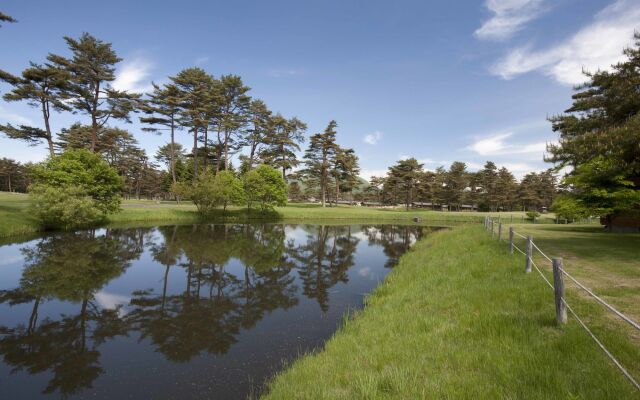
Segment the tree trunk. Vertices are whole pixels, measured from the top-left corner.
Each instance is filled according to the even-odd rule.
[[[193,137],[194,141],[193,148],[194,168],[194,181],[197,180],[198,174],[197,159],[198,161],[197,150],[197,143],[198,131],[196,127],[194,127]]]
[[[205,127],[204,132],[204,143],[203,147],[204,157],[203,164],[205,173],[207,169],[208,159],[208,147],[207,149],[208,141],[208,127]]]
[[[10,174],[9,174],[7,175],[8,179],[8,190],[11,194],[12,191],[11,176]]]
[[[97,116],[98,102],[100,90],[100,82],[96,82],[96,87],[93,100],[91,113],[92,123],[92,130],[91,149],[92,153],[96,151],[96,145],[98,133],[98,128]]]
[[[170,165],[172,177],[173,184],[177,183],[176,171],[175,142],[175,126],[174,117],[172,114],[171,119],[171,140],[170,147],[171,145],[170,158]]]
[[[225,170],[227,170],[229,169],[228,150],[229,132],[225,129],[224,136],[224,156],[225,166]]]
[[[54,146],[52,138],[52,134],[49,121],[49,114],[50,116],[48,104],[45,100],[41,102],[42,106],[43,118],[44,120],[46,133],[47,137],[46,137],[48,145],[50,156],[52,159],[55,155],[54,150]]]
[[[326,178],[323,176],[321,176],[321,183],[322,201],[322,205],[323,209],[325,207],[326,197]]]
[[[285,182],[287,181],[286,178],[286,161],[285,156],[284,145],[283,142],[280,146],[280,148],[282,159],[281,158],[282,164],[282,175]]]

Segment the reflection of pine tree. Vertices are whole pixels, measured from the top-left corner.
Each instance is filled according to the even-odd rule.
[[[353,254],[359,240],[351,235],[350,227],[328,226],[319,226],[311,228],[317,232],[308,235],[306,244],[301,246],[289,245],[288,250],[289,256],[296,262],[299,275],[303,283],[303,292],[307,297],[316,299],[322,311],[326,312],[329,308],[329,298],[328,293],[329,289],[339,282],[348,282],[347,270],[354,264]]]
[[[396,265],[399,261],[400,256],[409,250],[410,246],[422,237],[424,228],[415,226],[376,225],[377,226],[363,226],[362,229],[367,236],[369,245],[378,245],[383,247],[384,254],[388,257],[384,267],[390,268]]]
[[[251,328],[268,312],[280,308],[286,309],[297,303],[294,279],[289,273],[290,268],[283,253],[285,236],[283,225],[195,225],[160,229],[165,244],[152,244],[150,249],[158,249],[155,258],[165,263],[165,275],[162,294],[155,295],[152,290],[135,292],[131,303],[132,309],[127,316],[133,330],[140,331],[141,339],[149,338],[159,351],[172,361],[187,361],[204,351],[214,354],[224,354],[235,341],[241,328]],[[185,269],[184,293],[168,296],[166,290],[167,265],[177,265]],[[232,258],[240,260],[245,266],[244,276],[237,276],[227,271],[226,267]]]
[[[97,349],[104,341],[117,335],[126,334],[127,328],[118,315],[118,310],[100,310],[94,303],[94,294],[110,280],[122,274],[129,265],[130,260],[138,257],[141,251],[139,238],[145,234],[141,231],[129,232],[125,235],[122,231],[107,230],[104,235],[98,236],[94,230],[54,235],[41,240],[33,246],[22,249],[26,265],[18,288],[0,292],[0,302],[12,305],[33,302],[33,306],[26,326],[22,325],[13,328],[1,327],[0,350],[5,362],[18,370],[24,369],[33,374],[50,370],[54,374],[43,393],[53,393],[58,391],[63,395],[70,395],[86,387],[91,387],[92,382],[103,372],[98,361],[100,354]],[[38,323],[38,309],[43,302],[53,298],[79,303],[80,307],[78,315],[72,316],[64,315],[58,320],[46,319]],[[132,233],[137,240],[131,240]]]

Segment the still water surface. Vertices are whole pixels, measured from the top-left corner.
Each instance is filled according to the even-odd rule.
[[[51,235],[24,243],[0,246],[0,399],[64,398],[177,398],[242,399],[259,393],[265,381],[283,367],[282,363],[321,346],[336,329],[347,310],[362,307],[363,296],[377,286],[397,260],[429,228],[386,225],[351,225],[339,226],[260,224],[218,225],[206,224],[124,229],[105,229]]]

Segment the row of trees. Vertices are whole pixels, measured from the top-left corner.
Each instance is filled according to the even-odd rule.
[[[31,145],[46,144],[51,159],[68,150],[86,149],[99,155],[123,178],[123,195],[157,197],[169,194],[189,197],[204,187],[212,187],[212,176],[223,171],[235,171],[231,161],[233,155],[241,153],[238,175],[247,173],[262,163],[280,170],[285,182],[289,172],[301,164],[298,157],[307,127],[296,117],[288,119],[271,111],[264,102],[248,95],[249,89],[237,75],[224,75],[216,78],[200,68],[188,68],[169,78],[169,82],[163,85],[153,84],[153,90],[148,94],[131,93],[114,89],[115,67],[121,60],[110,44],[85,33],[78,39],[65,37],[69,50],[69,56],[49,54],[44,63],[33,63],[18,76],[0,70],[0,80],[12,85],[12,90],[4,94],[4,100],[24,102],[42,112],[42,127],[8,124],[0,125],[0,130],[9,138],[24,141]],[[313,135],[304,158],[304,169],[296,173],[295,178],[322,193],[323,204],[329,190],[336,194],[352,191],[358,179],[358,160],[353,149],[343,148],[336,143],[336,122],[332,121],[324,132]],[[139,145],[134,136],[126,130],[109,126],[110,122],[117,120],[131,122],[132,113],[140,113],[144,131],[168,135],[168,144],[159,148],[154,160],[166,166],[166,171],[160,170]],[[54,112],[69,112],[88,116],[86,124],[76,123],[55,133],[51,129]],[[188,132],[193,137],[193,147],[189,153],[176,140],[176,132]],[[6,162],[7,190],[24,190],[23,186],[9,185],[10,176],[25,175],[24,171],[16,171]],[[200,181],[199,175],[208,175]]]
[[[250,98],[249,89],[237,75],[224,75],[216,78],[200,68],[188,68],[169,78],[170,82],[162,85],[154,84],[152,92],[145,95],[113,89],[116,65],[121,61],[110,44],[85,33],[78,39],[65,37],[70,53],[69,57],[49,53],[45,63],[32,63],[18,76],[0,70],[0,79],[14,88],[3,95],[5,101],[22,101],[42,112],[42,127],[6,124],[0,125],[0,129],[10,138],[21,140],[33,145],[45,142],[51,157],[68,146],[81,146],[101,154],[110,150],[114,139],[127,141],[135,148],[135,139],[124,131],[109,127],[108,123],[117,120],[131,122],[131,113],[143,113],[140,122],[146,126],[143,130],[159,134],[169,133],[169,167],[173,184],[178,181],[176,166],[179,148],[175,140],[176,131],[186,131],[194,138],[191,154],[194,179],[211,165],[215,172],[230,168],[231,156],[246,148],[248,153],[241,158],[247,170],[265,162],[282,171],[285,180],[287,172],[298,165],[297,153],[304,138],[306,124],[296,118],[288,119],[279,114],[273,114],[262,100]],[[52,111],[87,115],[87,125],[75,125],[57,135],[51,130]],[[69,140],[68,134],[76,135],[75,140]]]
[[[440,166],[434,171],[424,170],[423,165],[414,158],[407,158],[399,161],[389,169],[386,177],[372,177],[370,186],[365,189],[365,198],[387,204],[404,204],[408,208],[414,202],[430,203],[434,206],[446,205],[455,210],[459,210],[463,204],[477,206],[481,210],[497,211],[502,210],[538,210],[544,207],[550,207],[557,192],[556,176],[550,170],[538,173],[533,172],[525,175],[519,183],[506,167],[498,169],[495,163],[488,161],[480,171],[469,172],[465,163],[456,161],[452,163],[448,170]]]

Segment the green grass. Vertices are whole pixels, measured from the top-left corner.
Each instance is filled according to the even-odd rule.
[[[565,269],[577,279],[615,307],[635,320],[640,322],[640,261],[638,257],[640,253],[640,234],[604,232],[599,225],[582,226],[578,225],[514,225],[515,230],[525,235],[531,235],[535,243],[550,257],[562,257]],[[616,317],[611,316],[610,323],[617,326],[617,329],[627,329],[630,336],[640,345],[640,334]],[[539,254],[534,251],[534,261],[550,275],[551,264]],[[568,280],[566,285],[578,294],[587,295]],[[517,244],[523,249],[524,240],[518,239]]]
[[[0,192],[0,237],[5,237],[17,235],[22,235],[36,232],[40,230],[37,221],[29,214],[28,210],[29,200],[27,195],[10,193],[4,192]]]
[[[638,398],[638,394],[573,319],[563,329],[556,326],[552,293],[537,274],[524,274],[523,269],[524,257],[509,255],[506,246],[492,239],[478,226],[465,225],[452,230],[433,234],[417,244],[367,300],[365,309],[345,319],[344,325],[326,344],[323,351],[303,357],[273,380],[267,399],[331,399],[512,398],[546,399],[555,398],[615,399]],[[640,349],[623,333],[609,329],[605,313],[601,308],[570,294],[568,298],[578,313],[588,315],[594,331],[636,377],[640,379]]]
[[[275,213],[263,214],[255,211],[248,214],[245,208],[233,207],[224,213],[219,209],[207,221],[225,221],[244,222],[252,220],[322,220],[393,221],[410,221],[417,216],[425,221],[452,222],[480,222],[485,215],[499,215],[495,213],[459,212],[442,212],[416,209],[407,211],[401,208],[376,208],[345,206],[323,208],[316,204],[303,204],[293,203],[285,207],[277,208]],[[109,217],[109,224],[127,224],[137,222],[177,222],[188,223],[202,220],[193,203],[185,202],[179,204],[169,201],[158,202],[147,200],[125,200],[122,205],[122,211]],[[37,222],[30,214],[28,195],[0,192],[0,238],[37,232],[41,230]],[[506,220],[519,221],[525,213],[519,212],[499,214]],[[552,220],[553,216],[550,214],[539,221],[544,223]]]

